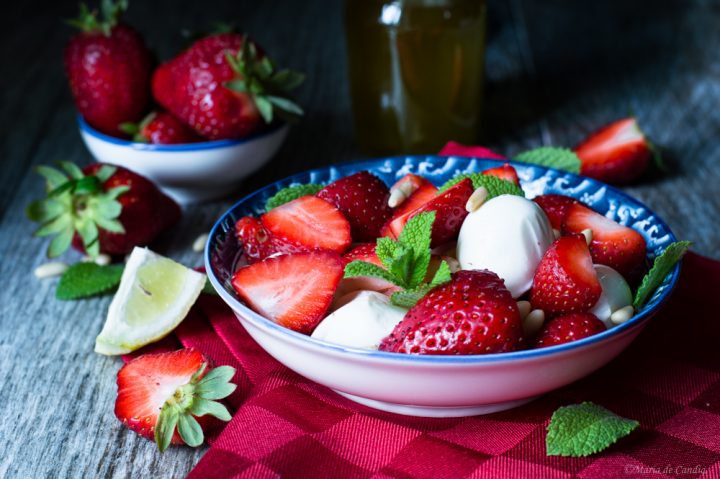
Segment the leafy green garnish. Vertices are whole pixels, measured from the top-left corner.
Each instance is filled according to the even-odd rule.
[[[406,224],[397,241],[390,238],[378,238],[376,248],[376,253],[384,267],[360,260],[353,261],[345,266],[345,277],[370,276],[384,279],[404,289],[391,295],[391,302],[396,305],[408,308],[412,306],[432,288],[451,279],[450,268],[446,262],[442,261],[436,273],[430,282],[425,281],[430,263],[431,255],[430,245],[433,225],[435,218],[435,212],[423,212],[410,219]]]
[[[691,245],[691,241],[680,241],[673,243],[666,248],[661,255],[655,258],[652,268],[645,276],[634,297],[633,306],[637,309],[641,308],[674,267],[676,263],[680,261]]]
[[[481,173],[463,173],[452,178],[442,185],[438,191],[438,195],[466,178],[470,178],[473,184],[473,188],[476,189],[482,186],[488,190],[488,199],[505,194],[515,195],[524,197],[524,193],[522,189],[512,181],[502,179],[492,175],[485,175]]]
[[[548,456],[562,456],[581,457],[591,455],[607,448],[621,438],[628,435],[640,425],[638,421],[621,417],[603,407],[590,402],[584,402],[579,404],[562,407],[553,413],[546,438],[546,451]]]
[[[119,284],[124,269],[124,265],[100,265],[90,262],[80,262],[69,267],[62,276],[58,284],[56,291],[56,298],[62,300],[71,300],[89,297],[113,291]]]
[[[308,195],[313,195],[319,192],[324,186],[319,184],[311,184],[300,184],[294,185],[284,188],[271,197],[266,201],[265,208],[268,211],[298,198]]]
[[[581,162],[579,158],[572,150],[565,148],[545,146],[526,151],[515,156],[514,160],[520,162],[534,164],[566,171],[578,174],[580,171]]]

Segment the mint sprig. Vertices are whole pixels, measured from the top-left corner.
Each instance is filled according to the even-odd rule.
[[[488,192],[488,199],[505,194],[515,195],[524,197],[524,191],[517,185],[514,182],[491,175],[486,175],[482,173],[463,173],[452,178],[443,184],[438,190],[439,195],[466,178],[470,178],[473,184],[473,188],[477,189],[482,186],[486,188]]]
[[[603,407],[591,402],[582,402],[584,403],[562,407],[555,411],[547,428],[546,445],[547,456],[559,456],[582,457],[596,453],[605,449],[621,438],[628,435],[640,425],[638,421],[621,417]]]
[[[566,171],[577,174],[580,172],[581,161],[577,155],[571,149],[556,147],[545,146],[523,152],[515,156],[512,160],[520,162],[534,164]]]
[[[404,289],[395,293],[391,296],[391,301],[394,305],[410,308],[432,288],[451,279],[449,265],[443,260],[430,283],[425,281],[430,263],[431,255],[430,247],[432,228],[435,218],[435,212],[424,212],[413,217],[406,224],[397,241],[390,238],[378,238],[376,248],[376,254],[384,267],[360,260],[349,263],[345,268],[345,277],[371,276],[383,279]]]
[[[633,306],[637,309],[641,308],[647,301],[673,268],[677,262],[679,262],[688,250],[692,243],[689,241],[679,241],[671,244],[666,248],[660,256],[656,257],[652,267],[643,279],[634,297]]]
[[[74,300],[111,292],[119,285],[124,267],[124,265],[100,265],[90,262],[80,262],[69,267],[62,276],[58,284],[56,291],[56,298],[60,300]]]
[[[324,186],[320,184],[308,183],[310,184],[300,184],[294,185],[284,188],[276,193],[266,201],[265,208],[268,211],[303,196],[309,195],[313,195],[319,192]]]

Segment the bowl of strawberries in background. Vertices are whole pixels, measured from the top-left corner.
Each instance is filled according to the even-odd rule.
[[[607,184],[569,172],[514,161],[504,164],[494,159],[426,156],[388,158],[334,166],[295,175],[265,187],[242,199],[223,215],[212,229],[205,253],[206,270],[211,283],[248,332],[269,354],[296,372],[359,403],[385,411],[418,416],[447,417],[483,414],[512,408],[579,379],[602,367],[626,348],[664,304],[679,276],[677,261],[686,245],[677,242],[667,225],[645,205]],[[533,289],[511,295],[494,273],[462,271],[441,282],[420,285],[422,299],[412,298],[410,310],[389,336],[373,348],[341,344],[318,334],[325,320],[305,322],[304,315],[342,310],[344,300],[337,301],[344,283],[358,279],[348,272],[359,257],[382,267],[379,239],[374,252],[363,252],[369,238],[362,238],[361,248],[349,246],[358,241],[354,220],[338,234],[329,234],[337,220],[323,203],[335,204],[348,217],[356,206],[369,219],[384,208],[352,191],[353,183],[365,190],[384,191],[382,201],[393,206],[383,229],[368,236],[389,236],[402,247],[404,238],[391,230],[400,222],[408,229],[412,217],[432,203],[444,228],[461,228],[452,216],[460,213],[458,207],[445,199],[469,187],[467,178],[439,195],[436,187],[461,174],[483,173],[514,181],[523,188],[513,194],[553,200],[539,205],[558,235],[542,257],[533,279]],[[589,273],[604,296],[614,294],[599,278],[604,267],[591,261],[589,227],[596,234],[594,254],[600,255],[609,240],[625,245],[642,242],[640,262],[644,269],[656,260],[632,299],[616,305],[604,299],[605,313],[598,306],[587,314],[590,305],[599,300],[597,290],[592,301],[573,297],[583,314],[563,314],[563,298],[546,296],[551,289],[536,283],[570,275],[577,281],[570,289],[576,288]],[[502,322],[522,321],[522,333],[512,340],[498,336],[496,342],[456,345],[456,332],[432,342],[425,336],[412,347],[413,334],[398,339],[406,322],[405,333],[416,326],[415,335],[426,335],[438,309],[468,318],[468,311],[452,309],[468,298],[461,293],[474,283],[484,284],[477,311],[492,307]],[[306,222],[308,216],[292,210],[303,209],[324,219],[313,229],[288,228],[294,217]],[[596,273],[567,271],[558,268],[564,258],[582,249],[577,268],[597,269]],[[552,319],[528,329],[535,311],[528,313],[529,304],[543,304]],[[635,287],[641,282],[622,254],[607,260],[626,272]],[[323,243],[324,251],[298,252],[296,246],[309,238]],[[402,212],[397,196],[407,196],[405,203],[424,195],[414,213]],[[475,178],[469,192],[461,199],[463,208],[477,201]],[[365,282],[362,288],[395,295],[401,289],[396,286],[385,292],[377,283]],[[407,190],[402,184],[406,177],[424,178],[429,184],[417,184]],[[380,277],[394,274],[391,267],[375,273]],[[357,202],[337,202],[343,194]],[[432,227],[431,246],[440,232]],[[370,181],[393,185],[376,188]],[[292,198],[291,207],[276,206]],[[497,298],[485,293],[502,289]],[[489,199],[488,205],[509,195]],[[383,240],[382,249],[394,243]],[[556,195],[566,202],[561,208]],[[507,256],[513,249],[509,238]]]
[[[101,12],[90,11],[82,6],[79,18],[72,23],[82,31],[69,40],[65,50],[65,68],[77,108],[80,134],[89,151],[98,162],[115,164],[139,173],[156,183],[180,204],[198,202],[229,195],[240,181],[264,165],[277,153],[288,133],[288,123],[304,114],[302,109],[289,98],[289,92],[301,84],[305,76],[292,70],[278,68],[262,49],[245,35],[234,33],[212,34],[198,40],[171,59],[153,68],[152,55],[138,32],[119,20],[128,2],[103,2]]]

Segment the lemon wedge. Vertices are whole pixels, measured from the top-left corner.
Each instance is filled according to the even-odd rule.
[[[116,355],[125,354],[164,337],[169,333],[183,320],[203,289],[206,279],[205,275],[197,272],[145,248],[136,247],[132,252],[124,269],[119,287],[110,305],[106,321],[101,332],[96,339],[95,352],[107,355]]]

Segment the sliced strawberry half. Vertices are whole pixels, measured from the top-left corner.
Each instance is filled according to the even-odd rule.
[[[421,176],[412,173],[408,173],[391,187],[391,202],[395,208],[391,217],[382,228],[380,232],[380,236],[392,236],[390,229],[390,225],[397,219],[415,210],[435,198],[437,195],[438,188],[429,181]]]
[[[315,196],[304,196],[277,207],[262,215],[261,221],[266,230],[272,235],[277,251],[293,253],[299,250],[328,250],[340,253],[344,252],[352,242],[350,224],[343,214],[333,205],[322,199]]]
[[[501,166],[488,169],[483,171],[483,175],[489,175],[513,182],[518,186],[520,186],[520,181],[517,172],[513,166],[508,163],[506,163]]]
[[[170,444],[200,445],[203,441],[202,424],[207,424],[212,416],[228,422],[231,417],[225,406],[213,400],[228,397],[237,387],[229,382],[236,372],[232,367],[224,366],[211,370],[207,370],[208,360],[196,349],[183,349],[179,351],[142,355],[124,365],[117,374],[118,393],[115,405],[115,415],[123,424],[144,437],[155,440],[160,450],[164,451]]]
[[[598,300],[602,291],[601,286],[593,266],[591,255],[583,235],[572,235],[562,237],[556,240],[545,253],[536,270],[533,281],[530,300],[533,307],[541,309],[547,314],[551,316],[575,312],[584,312],[591,308]]]
[[[533,201],[541,207],[548,217],[553,228],[561,231],[563,221],[570,206],[582,203],[574,198],[568,196],[557,194],[546,194],[534,198]]]
[[[240,297],[255,311],[278,324],[298,332],[309,334],[324,316],[330,305],[337,287],[343,275],[345,262],[338,254],[328,251],[316,251],[273,257],[240,269],[233,276],[232,285]]]
[[[578,204],[569,207],[561,228],[564,233],[579,233],[586,229],[592,230],[592,241],[590,245],[590,251],[594,263],[607,265],[621,273],[629,282],[633,282],[645,267],[646,243],[642,235],[633,229],[622,225],[582,205]]]
[[[474,191],[471,179],[466,178],[447,190],[416,209],[393,220],[387,226],[387,236],[397,238],[408,221],[413,217],[423,212],[436,212],[436,217],[433,226],[431,247],[435,247],[456,239],[463,221],[468,213],[465,207],[468,199]]]
[[[572,313],[551,319],[543,328],[536,338],[535,344],[535,348],[547,347],[566,343],[582,339],[597,334],[606,330],[605,325],[594,315],[590,313]]]
[[[358,242],[375,240],[380,235],[380,230],[392,213],[388,205],[389,189],[381,179],[367,171],[362,171],[352,175],[344,177],[328,185],[318,192],[317,196],[336,206],[345,215],[351,226],[351,232],[353,240]]]
[[[243,217],[238,220],[235,225],[235,235],[242,245],[245,256],[249,264],[260,261],[277,252],[271,237],[264,227],[259,219],[252,217]]]
[[[646,169],[650,159],[654,152],[652,146],[643,133],[634,117],[630,117],[612,123],[593,133],[574,149],[581,161],[581,174],[593,178],[613,184],[625,184],[637,179]]]

